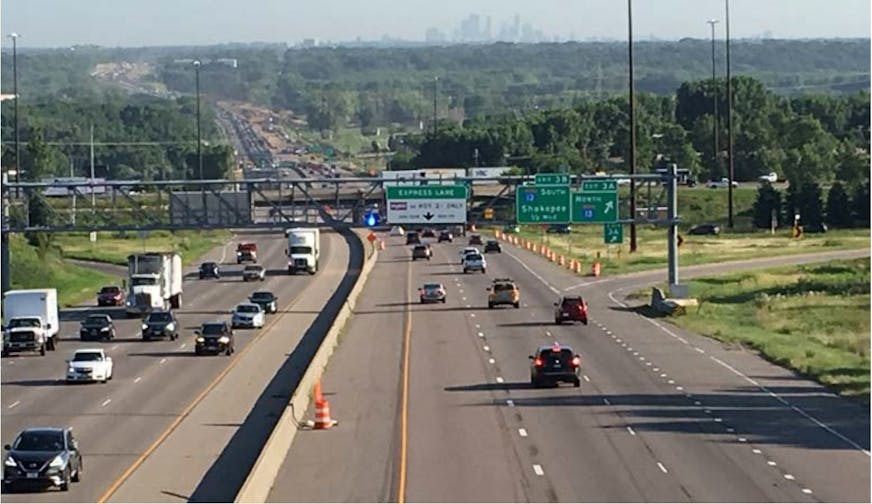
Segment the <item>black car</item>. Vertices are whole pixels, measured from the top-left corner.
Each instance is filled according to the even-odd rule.
[[[423,259],[430,260],[432,256],[432,251],[429,244],[421,244],[413,247],[412,254],[412,260]]]
[[[167,337],[171,340],[178,339],[178,334],[179,324],[171,311],[153,311],[143,320],[142,329],[142,339],[146,341],[155,338],[160,338]]]
[[[70,483],[80,481],[82,465],[82,457],[76,440],[73,436],[71,429],[59,428],[30,428],[21,432],[12,444],[4,447],[7,452],[4,463],[3,482],[3,491],[6,492],[18,486],[25,486],[45,488],[56,485],[61,491],[69,491]]]
[[[84,341],[89,339],[106,340],[114,339],[116,333],[113,321],[110,316],[103,314],[93,314],[88,316],[81,322],[80,333],[80,340]]]
[[[421,242],[420,236],[417,232],[411,231],[406,233],[406,245],[420,244]]]
[[[572,383],[576,387],[580,387],[580,356],[574,353],[570,347],[563,345],[556,344],[552,346],[542,346],[537,349],[535,355],[528,356],[531,360],[531,382],[534,387],[538,387],[548,384],[556,385],[560,382]]]
[[[698,225],[690,229],[688,232],[689,235],[719,235],[720,231],[720,226],[713,224],[701,224],[703,225]]]
[[[234,334],[230,324],[224,321],[204,322],[199,330],[195,331],[196,336],[195,355],[210,354],[219,354],[223,352],[228,356],[232,354],[235,350],[234,345]]]
[[[571,234],[571,226],[564,224],[550,224],[546,230],[547,233],[566,234]]]
[[[477,234],[471,234],[468,240],[468,245],[482,245],[483,243],[481,235]]]
[[[492,252],[501,253],[501,247],[500,243],[496,240],[488,240],[484,247],[484,253],[488,253]]]
[[[434,230],[432,229],[426,228],[421,235],[422,238],[435,238],[436,236]]]
[[[447,231],[442,231],[439,235],[438,239],[438,243],[447,242],[452,243],[453,241],[453,236],[451,232]]]
[[[260,305],[266,313],[277,313],[277,297],[272,292],[266,291],[255,291],[249,298],[249,302]]]
[[[214,278],[219,279],[220,277],[219,267],[217,263],[213,262],[205,262],[200,265],[199,272],[199,279]]]

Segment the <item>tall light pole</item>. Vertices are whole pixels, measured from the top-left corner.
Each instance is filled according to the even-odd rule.
[[[438,82],[438,75],[434,79],[433,109],[433,135],[435,140],[437,133],[437,119],[438,121],[437,112],[437,104]]]
[[[201,128],[200,94],[200,69],[201,63],[198,59],[194,61],[195,73],[196,99],[197,131],[197,150],[199,173],[199,177],[202,182],[203,179],[203,166],[202,151]]]
[[[714,145],[713,152],[713,169],[712,176],[721,176],[716,174],[719,164],[719,159],[718,155],[719,149],[718,126],[719,122],[718,111],[718,88],[716,68],[715,25],[720,22],[716,19],[712,19],[706,22],[711,26],[711,53],[712,75],[712,81],[714,97],[713,98],[713,123],[714,121],[713,132]]]
[[[636,175],[636,161],[635,157],[636,139],[636,125],[634,91],[634,70],[633,55],[632,0],[627,0],[628,18],[628,49],[629,71],[629,104],[630,126],[630,138],[629,167],[630,175]],[[630,253],[637,251],[637,241],[635,221],[636,215],[636,194],[635,179],[631,176],[630,185],[630,212],[632,221],[630,225]]]
[[[725,0],[725,24],[726,46],[726,71],[728,103],[728,182],[728,226],[731,230],[734,226],[733,216],[734,212],[733,203],[733,187],[732,187],[734,176],[734,142],[733,119],[733,109],[734,101],[732,89],[731,74],[730,45],[730,29],[729,0]]]
[[[18,83],[17,60],[17,39],[20,35],[16,33],[12,33],[8,36],[12,39],[13,47],[13,81],[14,107],[14,143],[15,161],[14,165],[15,169],[15,182],[20,183],[20,152],[19,119],[19,105]],[[18,188],[16,188],[16,199],[18,196]]]

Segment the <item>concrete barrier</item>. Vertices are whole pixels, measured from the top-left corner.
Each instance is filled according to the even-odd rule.
[[[378,250],[374,247],[363,247],[365,258],[360,275],[299,383],[275,428],[263,448],[251,472],[233,502],[246,503],[265,503],[279,471],[289,451],[302,420],[298,415],[305,415],[310,399],[310,392],[316,382],[320,379],[329,360],[338,344],[339,334],[352,314],[355,304],[378,257]],[[356,231],[357,237],[363,245],[368,230],[364,232]]]

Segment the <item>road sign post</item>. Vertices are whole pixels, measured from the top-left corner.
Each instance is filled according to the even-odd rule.
[[[607,223],[603,225],[604,239],[604,244],[621,244],[623,241],[623,225],[620,223]]]
[[[516,221],[520,224],[568,224],[571,218],[570,204],[570,191],[568,185],[534,185],[532,186],[519,186],[516,191]]]
[[[387,202],[387,219],[390,224],[458,224],[467,222],[467,187],[463,185],[430,185],[426,186],[392,186],[386,187]]]

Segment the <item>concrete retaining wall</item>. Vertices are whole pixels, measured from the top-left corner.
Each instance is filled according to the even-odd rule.
[[[309,403],[312,389],[321,376],[338,343],[339,334],[352,314],[357,299],[364,287],[368,276],[378,258],[378,250],[364,238],[369,234],[369,230],[356,231],[356,236],[362,243],[365,256],[364,262],[360,275],[319,348],[308,367],[271,435],[265,445],[252,470],[234,501],[241,503],[262,503],[266,501],[279,471],[289,451]]]

